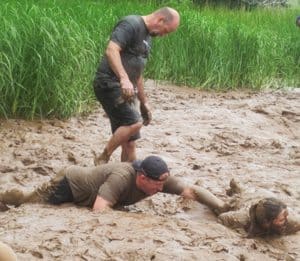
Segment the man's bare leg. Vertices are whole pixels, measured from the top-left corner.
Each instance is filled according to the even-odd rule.
[[[34,190],[30,192],[25,192],[20,189],[16,189],[8,190],[2,193],[0,193],[0,207],[4,209],[0,211],[4,211],[8,209],[6,205],[13,205],[17,207],[24,203],[44,203],[48,201],[48,198],[51,193],[53,193],[53,190],[58,183],[62,180],[65,174],[66,169],[61,169],[56,175],[56,176],[49,181],[42,184]]]
[[[136,145],[135,141],[129,141],[122,144],[121,161],[124,162],[131,162],[135,160],[136,158]]]
[[[13,205],[17,207],[24,203],[29,202],[36,202],[40,201],[38,196],[36,190],[32,192],[28,193],[21,191],[23,190],[15,189],[11,189],[13,190],[4,191],[6,192],[0,194],[0,202],[5,205]]]
[[[113,152],[120,146],[129,140],[129,138],[140,130],[142,126],[142,124],[143,123],[139,122],[129,126],[122,126],[117,129],[112,136],[108,142],[104,150],[100,156],[95,156],[94,160],[94,164],[97,165],[103,164],[108,162]]]

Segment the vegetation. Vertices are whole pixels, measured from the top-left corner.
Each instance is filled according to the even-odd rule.
[[[62,0],[58,1],[4,0],[0,2],[0,73],[0,117],[23,117],[28,118],[43,117],[68,117],[73,114],[87,111],[94,100],[92,83],[98,62],[104,50],[113,26],[120,17],[129,14],[146,14],[159,7],[156,1],[97,1]],[[181,14],[181,26],[177,32],[161,39],[155,39],[150,60],[145,72],[147,78],[171,81],[178,84],[216,89],[276,87],[289,86],[300,86],[300,45],[299,28],[296,28],[294,20],[299,11],[295,9],[266,9],[249,12],[242,10],[228,10],[224,8],[203,8],[192,6],[186,0],[181,4],[172,4]]]

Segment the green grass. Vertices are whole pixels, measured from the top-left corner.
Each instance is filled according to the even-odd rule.
[[[70,0],[51,1],[43,0],[6,1],[2,0],[0,4],[0,117],[22,117],[27,118],[66,117],[88,111],[95,100],[92,88],[92,83],[97,65],[107,43],[112,27],[119,18],[128,14],[147,14],[158,7],[148,1],[88,1]],[[300,11],[295,9],[276,9],[256,10],[251,12],[221,9],[197,9],[184,4],[177,7],[181,15],[181,25],[177,32],[166,37],[154,40],[151,56],[144,75],[150,78],[170,81],[179,84],[220,90],[238,88],[249,88],[256,89],[268,87],[300,86],[300,30],[295,25],[295,18]]]
[[[295,10],[281,10],[275,9],[257,10],[252,12],[240,11],[231,11],[224,9],[205,9],[200,11],[192,10],[186,10],[182,13],[182,23],[178,32],[164,39],[159,40],[154,49],[154,57],[150,62],[151,67],[148,71],[151,77],[171,80],[176,83],[192,86],[199,86],[216,89],[249,88],[256,89],[266,87],[300,86],[300,30],[296,27],[294,22],[296,14]]]

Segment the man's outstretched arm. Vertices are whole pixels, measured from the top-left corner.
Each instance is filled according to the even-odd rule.
[[[218,215],[229,210],[229,205],[220,199],[218,198],[209,191],[205,189],[198,187],[192,186],[194,187],[186,187],[181,194],[184,198],[191,199],[196,201],[209,207],[214,213]]]

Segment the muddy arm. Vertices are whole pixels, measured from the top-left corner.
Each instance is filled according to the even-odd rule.
[[[284,235],[285,234],[292,234],[297,232],[300,231],[300,217],[298,216],[290,216],[292,217],[288,217],[288,221],[286,227]]]
[[[225,226],[232,228],[245,228],[246,226],[249,222],[249,218],[248,211],[244,209],[240,209],[242,210],[232,211],[231,211],[224,213],[223,213],[218,216],[218,222],[224,225]]]
[[[194,200],[209,207],[214,213],[218,215],[229,210],[229,205],[220,199],[218,198],[209,191],[205,189],[198,187],[192,186],[194,187],[190,187],[184,188],[184,189],[181,195],[185,198]]]

